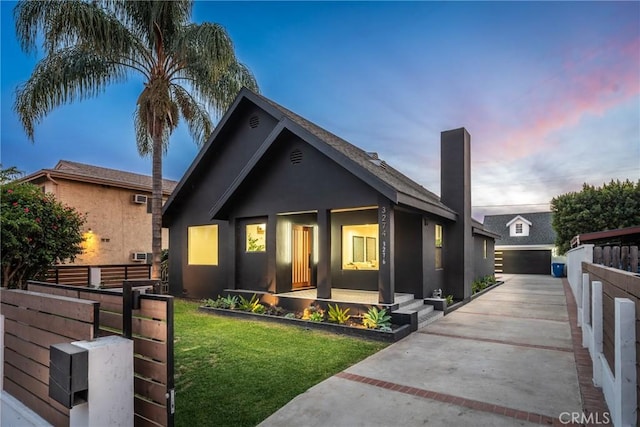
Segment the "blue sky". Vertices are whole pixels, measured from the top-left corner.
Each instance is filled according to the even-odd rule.
[[[439,194],[439,141],[440,131],[465,126],[472,136],[472,199],[476,218],[488,213],[540,211],[556,195],[580,190],[583,182],[599,185],[612,179],[640,179],[640,2],[447,2],[195,2],[193,20],[217,22],[225,26],[234,41],[239,58],[253,70],[264,95],[367,151],[377,151],[384,160],[431,190]],[[39,57],[22,53],[16,42],[12,17],[13,2],[1,2],[1,161],[4,166],[16,166],[28,173],[54,166],[60,158],[150,175],[150,159],[137,156],[133,130],[133,110],[143,82],[136,78],[111,88],[97,98],[57,109],[36,127],[36,143],[29,142],[12,109],[15,87],[27,79]],[[199,150],[183,128],[173,134],[164,164],[164,177],[179,180]]]

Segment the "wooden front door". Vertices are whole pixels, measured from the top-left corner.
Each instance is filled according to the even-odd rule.
[[[292,288],[297,289],[311,286],[311,267],[312,245],[312,227],[297,225],[293,225],[292,230]]]

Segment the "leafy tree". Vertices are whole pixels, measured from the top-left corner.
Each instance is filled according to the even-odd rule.
[[[19,1],[14,11],[17,37],[26,53],[35,51],[39,34],[43,39],[44,58],[38,62],[28,80],[18,88],[14,107],[29,137],[34,141],[34,126],[57,106],[99,95],[112,83],[119,83],[133,76],[143,77],[144,83],[134,112],[134,124],[139,154],[152,156],[152,249],[153,255],[152,278],[160,279],[162,186],[162,157],[168,147],[169,137],[183,117],[191,135],[199,145],[212,133],[213,126],[206,107],[220,114],[228,108],[242,86],[257,90],[255,78],[246,66],[237,60],[230,37],[222,26],[212,23],[194,24],[190,22],[193,1],[62,0],[58,1]]]
[[[3,184],[12,181],[21,177],[25,174],[14,166],[7,168],[2,168],[2,166],[0,163],[0,184]]]
[[[11,182],[0,186],[0,215],[2,287],[23,287],[26,280],[37,278],[46,272],[49,267],[68,259],[72,260],[81,253],[83,240],[81,229],[86,219],[73,208],[66,206],[55,200],[54,195],[43,193],[40,188],[31,184]]]
[[[553,198],[551,202],[551,208],[554,214],[552,224],[557,235],[556,244],[559,248],[561,253],[567,251],[570,247],[571,239],[579,234],[584,233],[608,230],[640,225],[640,180],[635,183],[626,179],[624,182],[612,180],[609,184],[604,183],[602,187],[595,187],[584,183],[581,191],[564,194]]]

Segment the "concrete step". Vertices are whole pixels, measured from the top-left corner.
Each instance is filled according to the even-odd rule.
[[[434,312],[434,307],[431,305],[424,304],[424,300],[420,299],[408,302],[400,308],[394,311],[394,313],[403,313],[405,314],[416,313],[418,324],[418,328],[424,322],[429,319],[430,319]]]
[[[420,299],[414,299],[414,300],[404,303],[400,305],[399,310],[418,310],[425,306],[424,301]]]
[[[434,322],[443,317],[444,317],[444,313],[441,311],[436,311],[434,310],[430,312],[423,318],[419,317],[418,322],[418,329],[422,328]]]
[[[414,296],[413,294],[396,294],[394,301],[397,304],[399,304],[399,308],[403,308],[402,307],[415,301]]]

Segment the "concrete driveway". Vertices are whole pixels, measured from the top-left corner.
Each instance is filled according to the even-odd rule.
[[[582,412],[582,404],[565,295],[561,279],[535,275],[503,275],[505,283],[474,300],[450,314],[301,394],[260,424],[266,426],[503,426],[545,424],[561,425],[561,413]]]

